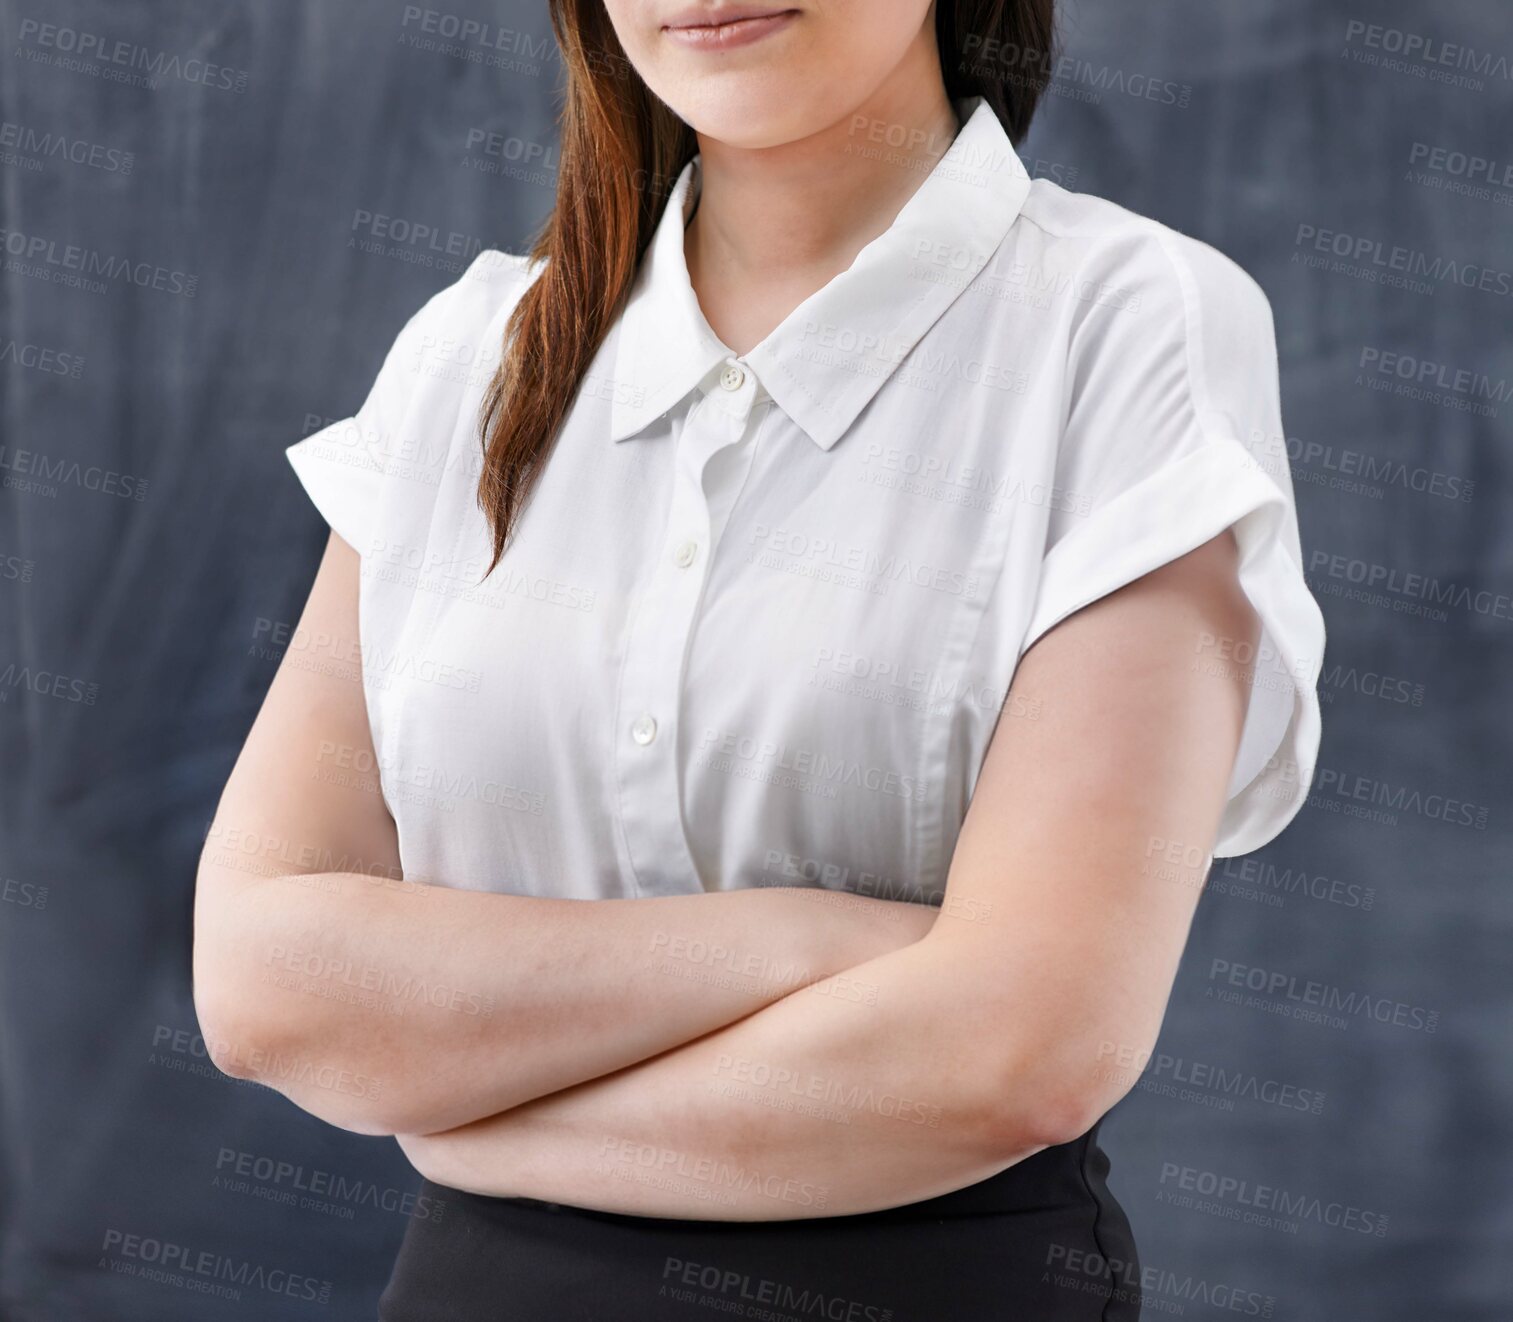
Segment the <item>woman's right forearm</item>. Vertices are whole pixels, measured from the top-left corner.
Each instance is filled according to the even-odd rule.
[[[364,1133],[426,1133],[458,1126],[652,1057],[728,1025],[791,993],[923,938],[936,916],[928,907],[794,888],[767,888],[634,900],[572,901],[464,891],[346,873],[247,878],[203,869],[196,907],[195,991],[206,1039],[223,1070],[265,1083],[329,1122]],[[827,981],[824,993],[867,999],[867,988]]]

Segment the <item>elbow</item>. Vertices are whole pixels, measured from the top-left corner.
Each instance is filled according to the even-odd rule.
[[[265,1013],[260,1000],[238,984],[238,980],[218,973],[203,973],[197,948],[192,1000],[208,1059],[226,1076],[241,1081],[264,1082],[270,1065],[278,1056],[275,1025]]]
[[[249,887],[233,892],[202,877],[196,893],[192,961],[192,996],[197,1019],[208,1057],[222,1073],[234,1079],[264,1083],[278,1088],[278,1061],[296,1051],[295,1038],[301,1028],[291,1011],[296,1009],[269,984],[267,963],[257,953],[268,949],[256,896]]]
[[[238,1081],[255,1082],[279,1093],[302,1110],[331,1125],[365,1136],[394,1136],[416,1120],[413,1100],[384,1085],[365,1064],[338,1053],[316,1052],[293,1025],[265,1012],[257,999],[242,995],[234,985],[202,985],[196,980],[195,1005],[207,1056],[222,1073]]]
[[[250,994],[235,978],[195,977],[194,1003],[207,1056],[222,1073],[235,1080],[259,1083],[281,1094],[304,1111],[336,1127],[367,1136],[390,1136],[406,1131],[406,1126],[417,1122],[416,1106],[405,1090],[386,1086],[367,1063],[348,1052],[320,1051],[298,1024],[268,1010],[266,998]]]
[[[346,1042],[350,1050],[331,1051],[319,1039],[322,1027],[315,1016],[295,1013],[304,1008],[270,993],[262,972],[247,955],[251,944],[244,935],[239,939],[228,924],[207,921],[204,909],[197,917],[193,955],[193,1003],[207,1057],[219,1071],[234,1080],[258,1083],[280,1093],[307,1112],[335,1126],[366,1135],[393,1135],[408,1118],[408,1107],[376,1078],[369,1062],[353,1055],[362,1043]]]
[[[236,894],[210,873],[202,858],[196,887],[193,919],[191,988],[193,1005],[207,1056],[223,1074],[238,1080],[257,1080],[264,1029],[258,1012],[267,999],[257,996],[256,973],[248,953],[254,948],[246,915],[236,901]]]
[[[193,946],[192,998],[200,1033],[209,1059],[224,1074],[237,1080],[258,1081],[259,1063],[267,1053],[266,1027],[259,1012],[262,1003],[241,972],[241,960],[207,927],[202,918],[197,918]]]
[[[446,1113],[439,1120],[436,1079],[417,1069],[392,1021],[353,1014],[345,1000],[303,993],[283,984],[266,952],[279,949],[274,925],[252,891],[244,890],[232,899],[222,892],[202,888],[196,903],[193,958],[193,999],[207,1056],[220,1071],[234,1079],[259,1083],[279,1093],[306,1112],[337,1127],[368,1136],[422,1133],[448,1127]]]
[[[1010,1162],[1020,1161],[1044,1149],[1073,1142],[1088,1132],[1104,1112],[1074,1096],[1062,1098],[1042,1098],[1026,1104],[999,1107],[984,1120],[985,1145],[995,1159]]]
[[[1072,1143],[1090,1131],[1123,1095],[1124,1088],[1114,1094],[1103,1079],[1083,1071],[1048,1066],[1037,1068],[1019,1068],[998,1076],[995,1099],[982,1108],[986,1140],[996,1158],[1017,1161],[1045,1148]]]
[[[1088,1133],[1107,1111],[1112,1103],[1106,1103],[1095,1088],[1089,1087],[1063,1087],[1045,1090],[1028,1115],[1022,1118],[1019,1126],[1021,1141],[1028,1139],[1038,1149],[1071,1143]]]

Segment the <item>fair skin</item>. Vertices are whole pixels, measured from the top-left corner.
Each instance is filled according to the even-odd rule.
[[[371,766],[372,747],[356,661],[358,556],[333,534],[300,624],[305,636],[324,639],[320,656],[286,655],[223,796],[201,865],[196,905],[195,993],[205,1037],[222,1069],[271,1084],[314,1115],[362,1134],[394,1134],[419,1171],[450,1187],[650,1216],[767,1221],[878,1210],[960,1188],[1087,1130],[1135,1081],[1107,1061],[1139,1059],[1155,1042],[1204,875],[1152,868],[1153,841],[1182,841],[1193,858],[1212,849],[1244,720],[1249,675],[1193,665],[1206,637],[1255,642],[1258,622],[1237,583],[1235,542],[1227,532],[1055,626],[1022,657],[1009,705],[1043,713],[1037,721],[1003,721],[994,736],[953,856],[942,909],[770,889],[642,900],[555,901],[402,882],[395,831],[374,783],[328,776],[334,747]],[[683,0],[607,0],[626,53],[657,94],[699,130],[704,192],[686,244],[690,276],[711,328],[736,352],[746,352],[886,227],[956,130],[933,42],[933,10],[919,0],[808,0],[770,37],[728,50],[692,50],[663,28],[688,10]],[[670,938],[702,939],[789,971],[767,982],[719,988],[667,975]],[[845,151],[855,114],[919,129],[913,162]],[[280,841],[260,863],[244,841]]]

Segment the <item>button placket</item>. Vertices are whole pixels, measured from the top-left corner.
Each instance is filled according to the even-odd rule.
[[[683,827],[680,776],[677,761],[684,666],[710,558],[710,509],[704,487],[704,471],[711,456],[745,437],[756,393],[754,377],[746,367],[731,360],[723,364],[714,385],[696,399],[682,425],[673,462],[673,487],[660,554],[645,584],[627,638],[619,705],[621,728],[615,732],[622,824],[638,888],[642,894],[677,894],[702,889]]]

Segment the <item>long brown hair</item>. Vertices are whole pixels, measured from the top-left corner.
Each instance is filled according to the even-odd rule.
[[[619,313],[678,176],[698,149],[694,131],[653,94],[626,59],[602,0],[550,0],[550,19],[567,70],[555,206],[528,254],[545,266],[514,308],[505,329],[505,352],[486,393],[479,425],[484,458],[477,499],[492,528],[491,572],[504,552],[517,518],[594,357]],[[1025,134],[1050,75],[1056,0],[936,0],[936,35],[947,92],[952,99],[983,95],[1016,144]]]

